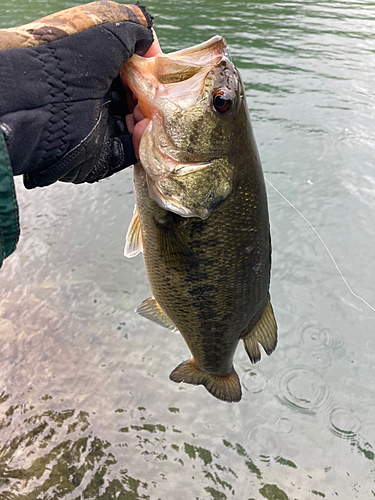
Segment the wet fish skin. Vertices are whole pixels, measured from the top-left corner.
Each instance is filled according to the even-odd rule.
[[[210,104],[212,93],[203,88],[201,103],[195,110],[193,133],[185,114],[183,140],[180,135],[173,142],[176,163],[207,162],[214,146],[214,160],[206,167],[175,177],[171,188],[184,191],[178,200],[181,205],[185,200],[184,186],[193,186],[191,193],[196,194],[203,209],[199,216],[182,217],[180,207],[174,213],[150,196],[156,178],[155,173],[139,162],[134,169],[134,181],[137,211],[128,233],[128,242],[134,234],[142,247],[147,275],[154,298],[147,301],[137,309],[140,314],[170,328],[172,324],[182,335],[192,354],[192,358],[178,366],[169,376],[175,381],[204,385],[209,392],[221,400],[232,402],[241,400],[241,389],[238,377],[233,367],[233,358],[240,339],[244,340],[245,347],[252,362],[260,360],[259,342],[270,355],[277,343],[277,329],[269,299],[271,252],[267,200],[262,169],[250,122],[241,78],[227,57],[223,56],[218,68],[203,77],[214,82],[213,89],[223,87],[223,71],[236,84],[233,95],[234,107],[229,117],[217,115]],[[181,131],[181,126],[176,125],[182,112],[170,105],[168,111],[164,110],[164,132],[169,142],[174,129]],[[230,189],[229,193],[215,199],[216,190],[225,192],[220,183],[215,184],[215,174],[221,167]],[[165,189],[168,197],[169,183],[177,171],[173,170],[166,177],[157,179],[159,189]],[[189,209],[196,210],[189,198]],[[202,195],[205,186],[208,196]]]

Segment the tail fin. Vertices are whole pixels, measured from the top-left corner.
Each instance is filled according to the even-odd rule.
[[[195,385],[204,385],[208,392],[209,392],[215,397],[223,401],[230,402],[237,402],[241,400],[242,395],[240,382],[236,372],[233,368],[232,372],[226,375],[220,376],[211,375],[199,369],[196,365],[193,358],[182,363],[174,369],[170,375],[171,380],[177,383],[183,382]]]

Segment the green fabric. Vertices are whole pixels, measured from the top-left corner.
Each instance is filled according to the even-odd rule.
[[[19,237],[20,232],[19,225],[18,210],[13,179],[13,175],[4,135],[0,129],[0,267],[2,266],[3,260],[11,254],[15,250]]]

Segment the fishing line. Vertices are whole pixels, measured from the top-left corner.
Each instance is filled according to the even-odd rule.
[[[355,293],[350,286],[337,264],[334,258],[323,239],[317,231],[305,216],[285,197],[267,178],[265,178],[266,182],[290,205],[305,221],[315,233],[323,245],[325,249],[330,257],[338,272],[348,289],[352,295],[360,300],[366,305],[373,311],[375,312],[375,308],[368,303],[365,299]]]

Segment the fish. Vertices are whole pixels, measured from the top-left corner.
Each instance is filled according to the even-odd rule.
[[[123,70],[123,75],[137,98],[141,110],[150,120],[141,140],[139,154],[140,159],[134,167],[133,178],[136,206],[126,237],[125,255],[130,258],[142,252],[147,276],[153,296],[145,300],[136,310],[142,316],[183,336],[192,356],[177,366],[170,374],[171,381],[203,386],[215,397],[226,402],[239,402],[242,396],[241,384],[233,363],[235,352],[241,339],[252,364],[261,360],[260,345],[268,356],[277,346],[277,326],[269,294],[271,263],[270,225],[265,184],[261,163],[252,128],[243,84],[240,74],[229,58],[225,39],[218,35],[198,45],[167,54],[159,54],[151,59],[133,55]]]

